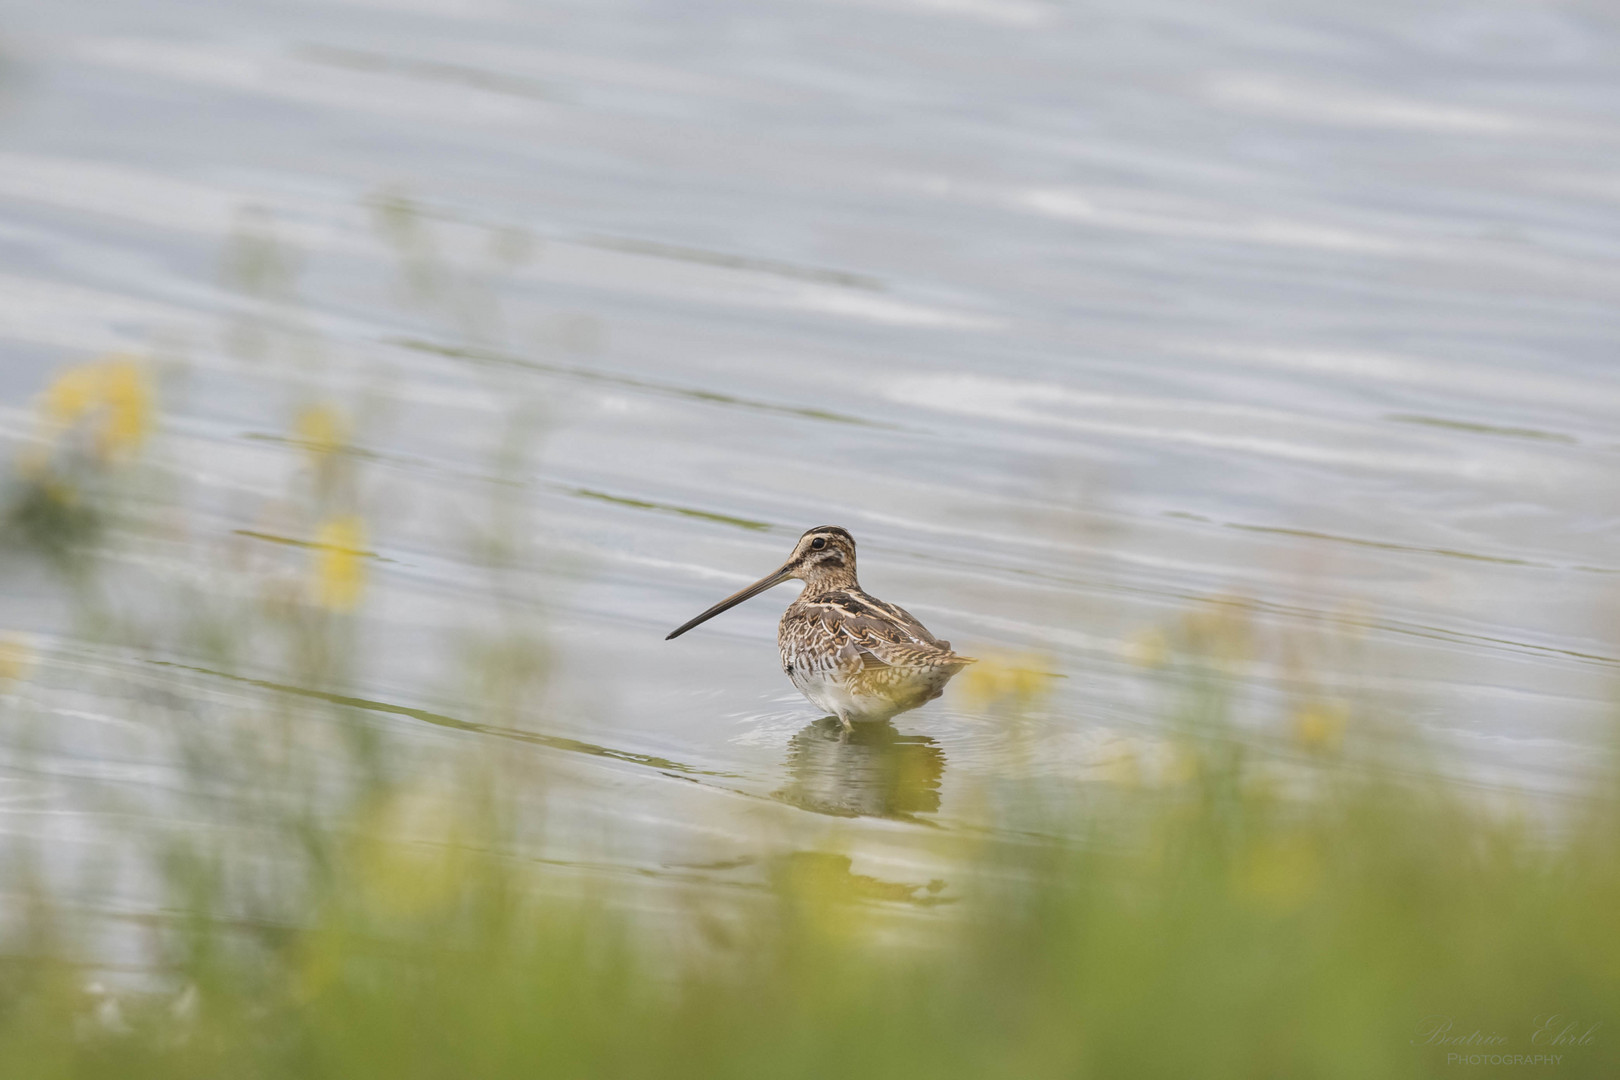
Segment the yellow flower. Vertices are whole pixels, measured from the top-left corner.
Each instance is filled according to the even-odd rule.
[[[149,427],[151,406],[149,385],[142,367],[130,358],[107,361],[101,367],[102,395],[106,410],[98,440],[102,456],[109,458],[137,448],[144,440]]]
[[[1316,752],[1329,753],[1337,751],[1341,745],[1349,717],[1349,708],[1345,703],[1337,701],[1311,701],[1295,711],[1293,719],[1295,740],[1306,749]]]
[[[56,379],[42,397],[41,412],[56,429],[65,429],[88,419],[94,422],[95,445],[101,457],[111,459],[132,452],[141,445],[149,431],[152,411],[152,395],[148,376],[141,362],[132,357],[113,354],[99,361],[69,369]]]
[[[318,459],[337,451],[348,443],[348,425],[342,414],[334,407],[319,404],[306,407],[298,415],[295,425],[297,439]]]
[[[11,632],[0,636],[0,683],[14,681],[25,677],[34,664],[35,654],[27,638],[22,634]]]
[[[1034,654],[1026,654],[1019,656],[987,656],[964,672],[963,694],[975,708],[1006,703],[1024,705],[1044,696],[1054,675],[1044,670],[1045,658]]]
[[[365,583],[365,559],[371,554],[365,550],[365,529],[363,520],[356,514],[326,520],[320,527],[314,544],[317,554],[313,587],[315,603],[332,611],[347,612],[358,606]]]
[[[100,378],[98,365],[91,364],[71,368],[58,377],[46,390],[42,402],[42,411],[49,420],[61,426],[72,425],[100,402]]]

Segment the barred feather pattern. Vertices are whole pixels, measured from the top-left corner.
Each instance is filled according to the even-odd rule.
[[[779,626],[779,648],[785,672],[804,696],[846,722],[884,720],[939,697],[947,681],[974,659],[953,653],[949,642],[934,637],[913,615],[901,608],[870,596],[852,582],[828,589],[809,588],[788,608]]]

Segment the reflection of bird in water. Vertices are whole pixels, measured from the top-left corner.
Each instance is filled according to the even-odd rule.
[[[940,786],[945,767],[945,755],[932,737],[900,734],[889,721],[846,728],[835,717],[823,717],[800,730],[791,740],[787,765],[792,781],[774,797],[817,812],[843,816],[901,817],[939,810]]]
[[[797,577],[807,584],[799,597],[788,608],[779,625],[779,648],[784,669],[796,687],[814,704],[837,716],[846,727],[854,721],[883,721],[939,697],[949,679],[974,659],[953,653],[948,642],[939,640],[905,610],[867,595],[857,583],[854,538],[840,526],[821,526],[803,533],[788,561],[775,572],[726,599],[667,635],[669,640],[777,584]]]

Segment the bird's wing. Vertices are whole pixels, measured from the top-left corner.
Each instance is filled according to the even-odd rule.
[[[915,618],[896,606],[858,594],[839,592],[817,599],[813,605],[822,630],[836,646],[840,665],[858,663],[865,668],[888,666],[901,667],[961,666],[974,660],[954,653],[947,643],[934,638]]]

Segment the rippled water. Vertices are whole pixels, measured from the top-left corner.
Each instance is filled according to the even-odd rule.
[[[368,401],[379,419],[362,427],[379,535],[363,702],[382,722],[436,737],[503,739],[554,759],[569,816],[602,870],[724,880],[761,838],[854,850],[893,880],[928,881],[940,835],[985,825],[1023,777],[1088,780],[1159,730],[1163,696],[1139,662],[1141,636],[1213,596],[1247,600],[1263,633],[1291,644],[1241,687],[1258,716],[1311,689],[1374,693],[1422,719],[1453,753],[1445,772],[1550,794],[1568,791],[1591,762],[1620,650],[1613,637],[1620,338],[1620,22],[1599,4],[1064,4],[1030,0],[824,0],[684,4],[394,0],[213,6],[86,1],[12,10],[0,145],[0,401],[10,443],[30,432],[30,401],[58,367],[112,348],[162,349],[188,363],[184,395],[165,402],[169,460],[195,485],[210,528],[273,545],[264,507],[297,461],[284,436],[298,385]],[[782,678],[773,638],[786,587],[666,644],[666,631],[779,563],[803,528],[842,523],[860,540],[863,583],[969,653],[1034,656],[1060,678],[1049,701],[1015,729],[977,709],[960,690],[888,727],[840,740]],[[497,420],[526,396],[543,403],[544,447],[517,487],[546,558],[525,569],[547,598],[556,680],[552,703],[522,731],[468,730],[442,680],[441,636],[489,616],[463,528],[491,484]],[[311,344],[303,363],[256,362],[241,345],[256,310],[227,272],[264,230],[297,256],[297,301],[281,309]],[[61,718],[86,749],[45,776],[12,775],[14,816],[79,813],[71,778],[161,783],[163,764],[95,752],[120,710],[104,703]],[[399,257],[379,235],[376,203],[404,197],[422,208],[446,266],[437,305],[401,301]],[[169,670],[63,640],[42,680],[62,687],[119,664],[160,685]],[[7,623],[58,636],[67,626],[34,582],[10,580]]]

